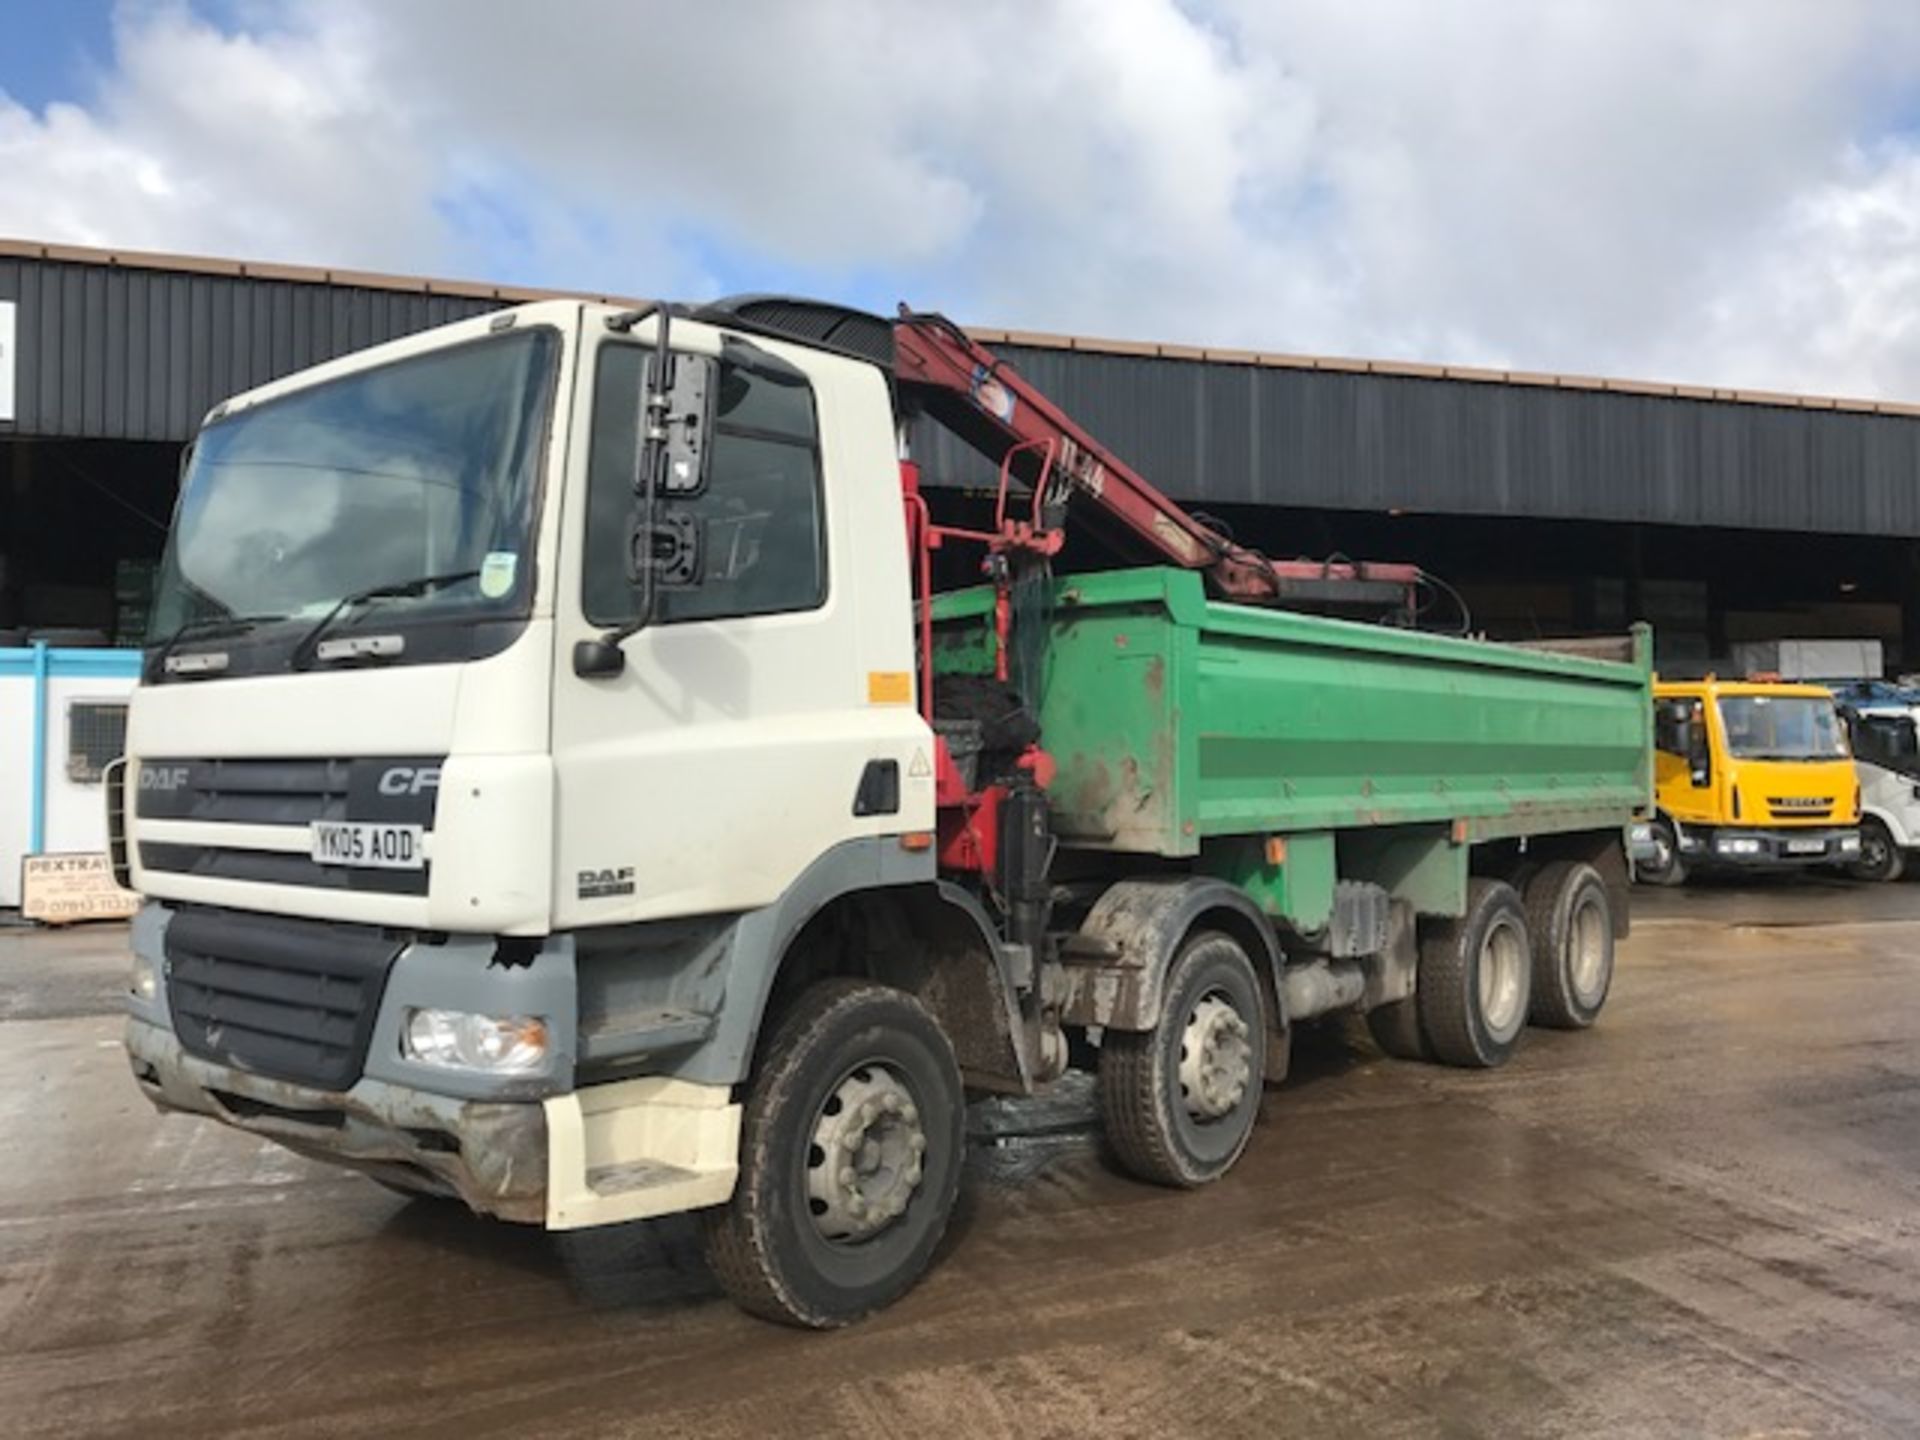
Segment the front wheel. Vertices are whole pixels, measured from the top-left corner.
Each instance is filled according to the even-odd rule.
[[[840,1327],[892,1303],[914,1285],[929,1264],[954,1208],[964,1160],[963,1086],[949,1040],[921,1003],[903,992],[863,981],[830,979],[805,992],[781,1022],[756,1068],[744,1109],[739,1181],[729,1204],[705,1213],[707,1259],[717,1278],[740,1307],[764,1318],[808,1328]]]
[[[1635,866],[1635,879],[1647,884],[1664,887],[1677,887],[1683,885],[1688,877],[1688,868],[1680,852],[1676,829],[1666,818],[1656,818],[1651,825],[1652,857]]]
[[[1102,1116],[1108,1141],[1122,1167],[1143,1180],[1188,1189],[1218,1179],[1234,1164],[1248,1143],[1260,1104],[1267,1038],[1258,977],[1244,948],[1224,933],[1204,932],[1186,941],[1166,975],[1159,1023],[1147,1033],[1109,1031],[1103,1038],[1098,1076]]]
[[[1900,878],[1904,870],[1904,856],[1886,824],[1876,817],[1866,816],[1861,823],[1859,858],[1848,865],[1848,873],[1856,879],[1871,882],[1891,882]]]

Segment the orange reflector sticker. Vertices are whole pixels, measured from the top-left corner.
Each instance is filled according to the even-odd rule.
[[[923,851],[931,848],[934,840],[933,832],[917,831],[901,834],[899,844],[906,851]]]
[[[912,704],[912,677],[910,672],[868,672],[867,680],[868,700],[869,704]]]
[[[1467,837],[1467,822],[1463,819],[1456,819],[1452,822],[1450,836],[1453,845],[1465,844]]]
[[[1265,842],[1265,854],[1266,862],[1269,866],[1278,867],[1285,864],[1287,851],[1286,837],[1280,836],[1270,836]]]

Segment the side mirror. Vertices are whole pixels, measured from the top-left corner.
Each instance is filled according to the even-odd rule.
[[[573,667],[576,675],[585,678],[609,678],[621,674],[625,667],[625,653],[623,647],[604,636],[576,641],[573,651]]]

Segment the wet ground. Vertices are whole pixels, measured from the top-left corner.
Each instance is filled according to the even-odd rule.
[[[1864,889],[1821,882],[1646,895],[1602,1025],[1586,1035],[1535,1034],[1506,1071],[1480,1075],[1385,1061],[1336,1032],[1305,1045],[1244,1163],[1219,1187],[1180,1196],[1110,1174],[1085,1132],[980,1150],[944,1263],[904,1304],[854,1331],[824,1337],[746,1320],[718,1297],[684,1221],[557,1239],[400,1198],[205,1122],[155,1116],[128,1080],[110,1007],[121,971],[117,930],[0,938],[0,1431],[12,1436],[385,1434],[646,1436],[795,1434],[1489,1436],[1916,1436],[1920,1419],[1920,884]]]

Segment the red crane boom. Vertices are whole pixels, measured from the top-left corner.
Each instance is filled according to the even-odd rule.
[[[1001,468],[995,533],[953,531],[994,545],[1055,553],[1068,499],[1079,498],[1116,530],[1166,564],[1205,572],[1217,594],[1251,602],[1329,603],[1413,612],[1422,571],[1410,564],[1344,561],[1276,560],[1236,543],[1183,508],[1128,466],[1014,369],[942,315],[914,313],[903,306],[893,328],[895,377],[902,396]],[[1033,500],[1025,518],[1007,513],[1014,482],[1023,483]]]

